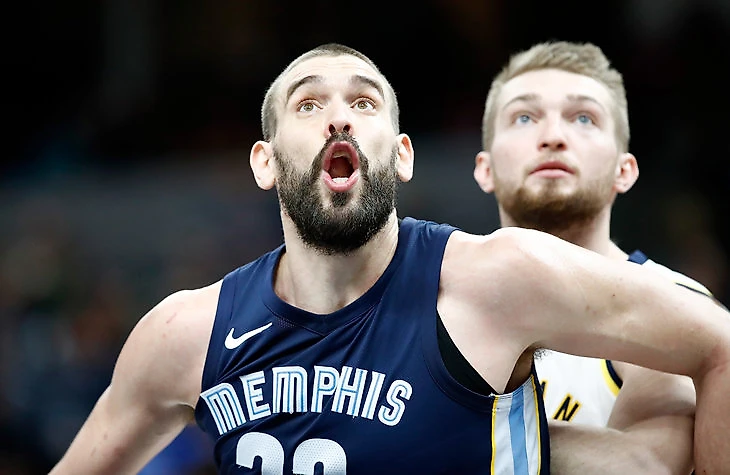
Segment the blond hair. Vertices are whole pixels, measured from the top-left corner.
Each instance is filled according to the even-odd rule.
[[[589,77],[601,83],[607,88],[614,100],[613,114],[616,125],[616,140],[621,151],[627,151],[630,137],[626,94],[621,74],[615,69],[599,47],[590,43],[578,43],[561,41],[539,43],[526,50],[511,56],[509,61],[492,82],[486,101],[482,125],[482,134],[483,150],[490,150],[494,137],[496,114],[495,110],[497,99],[505,83],[520,75],[531,71],[547,69],[556,69]]]
[[[399,108],[395,92],[390,84],[374,63],[367,56],[352,48],[336,43],[327,43],[314,48],[304,53],[291,62],[277,77],[269,87],[265,95],[261,111],[261,121],[263,140],[270,141],[276,132],[277,122],[275,103],[275,97],[278,92],[283,77],[296,66],[304,61],[315,57],[328,56],[335,57],[345,55],[352,56],[363,61],[379,74],[384,83],[387,98],[391,103],[391,117],[395,132],[399,134]]]

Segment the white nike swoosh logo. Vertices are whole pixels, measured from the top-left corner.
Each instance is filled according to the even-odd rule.
[[[234,332],[234,328],[231,329],[225,340],[225,347],[232,350],[236,348],[250,338],[264,331],[270,327],[273,322],[268,323],[260,327],[247,332],[238,337],[233,336]]]

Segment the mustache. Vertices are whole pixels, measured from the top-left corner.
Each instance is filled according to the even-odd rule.
[[[331,135],[327,140],[323,148],[325,149],[335,142],[347,142],[354,146],[357,146],[357,142],[355,138],[346,131],[342,131],[340,132],[336,132]]]

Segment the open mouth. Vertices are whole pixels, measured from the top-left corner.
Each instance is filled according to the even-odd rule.
[[[335,142],[327,151],[323,164],[323,170],[330,175],[333,181],[337,183],[344,183],[359,167],[359,162],[357,153],[353,146],[347,142]]]
[[[325,181],[333,191],[348,191],[356,181],[359,176],[359,160],[357,152],[351,143],[344,141],[334,143],[330,146],[325,155],[322,166]]]

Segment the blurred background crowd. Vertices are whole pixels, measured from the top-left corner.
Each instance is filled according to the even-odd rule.
[[[415,180],[401,188],[400,214],[448,222],[470,232],[487,233],[499,227],[494,199],[482,193],[472,179],[473,158],[480,149],[481,116],[490,81],[511,53],[549,39],[593,42],[601,46],[626,79],[632,135],[631,150],[638,159],[642,175],[634,189],[617,200],[612,237],[626,250],[641,248],[651,257],[703,282],[726,306],[730,301],[730,72],[730,2],[722,0],[630,0],[598,4],[500,0],[435,0],[419,2],[246,1],[176,2],[165,0],[81,0],[43,4],[17,4],[6,18],[13,36],[6,44],[6,150],[0,168],[0,475],[44,474],[62,454],[109,380],[117,353],[134,324],[151,307],[174,290],[203,286],[279,244],[282,239],[275,193],[258,190],[247,165],[250,146],[260,138],[259,108],[266,88],[286,64],[302,52],[321,43],[336,41],[357,48],[376,62],[399,94],[402,130],[412,137],[416,152]],[[210,443],[192,426],[144,469],[143,474],[213,474]]]

